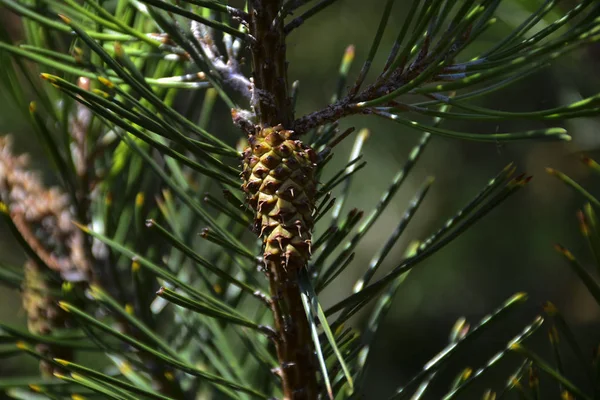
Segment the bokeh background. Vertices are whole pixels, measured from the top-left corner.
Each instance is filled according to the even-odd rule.
[[[375,399],[386,397],[446,345],[449,331],[458,317],[465,316],[473,325],[515,292],[529,293],[529,302],[499,328],[477,341],[451,369],[467,366],[478,368],[538,314],[544,301],[552,300],[572,324],[587,356],[591,359],[593,347],[600,343],[600,311],[582,284],[552,248],[552,243],[559,242],[572,250],[587,267],[591,267],[591,256],[579,234],[575,213],[583,204],[583,200],[544,171],[546,167],[558,168],[580,182],[593,193],[600,194],[600,184],[578,160],[581,153],[600,157],[600,118],[585,118],[560,124],[574,137],[570,143],[538,142],[505,144],[465,142],[438,137],[434,139],[384,215],[358,249],[353,265],[321,299],[327,305],[346,295],[371,258],[395,227],[411,197],[428,176],[435,176],[435,183],[404,235],[381,269],[382,274],[397,264],[410,241],[424,238],[469,201],[494,175],[512,161],[520,171],[534,176],[531,183],[454,242],[416,268],[400,288],[375,349],[376,363],[368,378]],[[356,45],[356,60],[351,71],[351,79],[356,75],[368,50],[383,8],[383,0],[340,0],[289,36],[290,80],[300,80],[297,114],[301,115],[326,105],[335,89],[339,64],[345,48],[350,44]],[[600,47],[596,46],[568,54],[549,67],[509,88],[478,100],[473,104],[505,110],[535,110],[569,103],[600,91]],[[368,211],[373,207],[420,137],[421,133],[375,117],[352,117],[342,121],[341,127],[370,128],[371,135],[363,150],[367,166],[356,175],[346,209],[356,208]],[[0,133],[14,135],[17,150],[31,153],[34,167],[43,171],[49,184],[53,183],[41,150],[16,110],[28,104],[11,104],[0,87]],[[505,0],[500,8],[496,25],[467,51],[472,55],[488,47],[522,21],[541,1]],[[482,133],[545,127],[542,122],[510,121],[500,123],[444,122],[444,127]],[[380,68],[409,8],[410,1],[398,1],[395,7],[372,72]],[[25,320],[18,293],[0,288],[0,320],[23,325]],[[0,226],[0,259],[13,263],[23,262],[23,255],[4,226]],[[212,130],[234,142],[238,134],[232,127],[224,106],[213,120]],[[25,359],[13,359],[17,362],[0,363],[0,377],[37,368]],[[518,358],[510,358],[486,381],[496,389],[502,385]],[[330,171],[336,171],[346,163],[352,146],[352,139],[337,147]],[[545,356],[551,353],[543,328],[531,342],[532,347]],[[0,18],[18,38],[18,19],[0,7]],[[576,2],[564,0],[546,20],[553,20]],[[567,356],[574,381],[581,382],[579,367]],[[465,398],[481,398],[482,385],[465,394]],[[367,310],[352,322],[359,328],[368,314]],[[449,372],[439,389],[453,376]],[[557,397],[548,388],[548,399]]]

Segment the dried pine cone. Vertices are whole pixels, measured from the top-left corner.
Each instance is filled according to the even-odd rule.
[[[12,154],[10,136],[0,137],[0,197],[2,201],[8,208],[8,212],[20,233],[47,267],[60,274],[65,281],[90,281],[91,269],[85,255],[85,236],[72,222],[74,216],[70,206],[68,197],[56,188],[47,189],[41,182],[38,176],[28,169],[28,158],[22,155],[17,157]]]
[[[84,234],[72,224],[73,215],[68,197],[55,188],[47,189],[41,182],[38,176],[28,169],[28,159],[24,156],[13,156],[9,137],[0,137],[0,196],[3,210],[9,214],[20,234],[39,258],[37,261],[27,260],[24,266],[24,277],[22,298],[23,306],[27,314],[28,330],[36,335],[48,335],[58,330],[68,328],[69,315],[57,306],[62,282],[67,281],[89,281],[91,276],[90,264],[86,258]],[[70,349],[54,345],[40,344],[36,348],[42,355],[53,358],[71,359],[73,355]],[[56,371],[53,364],[41,361],[40,368],[43,375],[50,376]]]
[[[37,335],[46,335],[50,334],[57,329],[63,329],[68,327],[69,315],[57,305],[57,299],[52,296],[51,291],[55,292],[60,291],[60,281],[51,281],[43,269],[38,266],[35,262],[28,260],[24,266],[24,280],[22,290],[22,297],[23,307],[27,314],[27,323],[29,331]],[[71,349],[42,343],[36,346],[36,350],[41,354],[47,357],[54,358],[59,358],[69,360],[73,358],[73,353]],[[40,370],[43,376],[51,376],[56,370],[54,365],[43,360],[40,363]]]
[[[249,146],[243,153],[244,170],[242,174],[244,181],[242,187],[248,196],[248,202],[255,211],[255,229],[264,242],[264,261],[281,261],[286,269],[299,269],[305,266],[310,254],[311,236],[310,232],[313,226],[313,215],[315,190],[314,175],[316,156],[312,149],[298,140],[292,138],[293,132],[280,126],[261,129],[249,137]]]

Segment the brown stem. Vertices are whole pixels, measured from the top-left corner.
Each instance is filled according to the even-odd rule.
[[[306,266],[308,255],[308,247],[306,256],[292,257],[284,252],[270,249],[266,243],[265,260],[266,274],[269,279],[272,311],[274,316],[276,334],[275,341],[284,398],[288,400],[315,400],[318,396],[316,363],[314,357],[314,348],[298,285],[299,271]],[[294,119],[292,104],[288,93],[285,37],[283,18],[277,18],[282,5],[282,0],[252,0],[250,4],[250,33],[253,37],[252,52],[254,87],[253,104],[261,126],[265,128],[279,126],[284,128],[291,127]],[[293,228],[305,231],[300,240],[310,243],[309,222],[300,228]],[[269,226],[260,234],[265,236],[273,232],[273,227]],[[259,215],[264,204],[253,206]],[[313,173],[308,173],[309,179],[313,179]],[[305,147],[293,145],[289,145],[300,149]],[[299,194],[292,192],[292,199]],[[315,187],[308,182],[306,187]],[[311,170],[312,166],[307,166],[307,171]],[[280,241],[278,246],[285,248]]]
[[[254,87],[254,99],[256,111],[263,126],[275,126],[279,124],[290,128],[294,117],[290,99],[288,95],[286,51],[284,27],[282,18],[277,18],[283,0],[252,0],[251,5],[251,15],[250,32],[255,40],[252,46],[252,52]]]
[[[326,123],[332,123],[346,116],[361,113],[367,113],[367,110],[354,107],[354,103],[350,103],[347,99],[343,99],[322,109],[303,116],[297,119],[294,123],[293,129],[297,137],[305,133],[311,129],[322,125]]]
[[[285,400],[307,400],[318,399],[318,390],[316,380],[316,367],[314,357],[314,350],[309,328],[302,302],[298,285],[298,269],[292,268],[288,269],[277,259],[267,264],[271,295],[273,296],[272,309],[275,321],[275,328],[278,334],[275,344],[279,363],[279,371],[282,381],[282,387]]]
[[[291,129],[293,129],[297,138],[311,129],[322,125],[326,123],[332,123],[344,117],[357,114],[371,114],[373,111],[368,108],[357,107],[357,103],[373,100],[386,95],[416,78],[433,62],[439,62],[439,59],[434,58],[433,60],[428,57],[429,42],[426,40],[421,51],[414,62],[407,68],[403,65],[399,68],[391,73],[388,78],[383,72],[374,83],[370,85],[359,93],[354,93],[353,89],[343,98],[324,108],[303,116],[294,121]],[[429,81],[435,80],[437,75],[435,73]],[[388,105],[393,102],[388,102]]]

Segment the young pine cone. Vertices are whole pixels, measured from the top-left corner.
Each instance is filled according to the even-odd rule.
[[[249,147],[243,151],[243,164],[244,170],[242,174],[244,181],[242,188],[247,194],[249,204],[255,211],[255,230],[264,241],[264,262],[280,260],[286,270],[303,268],[310,256],[311,234],[313,223],[314,198],[316,190],[314,180],[316,154],[310,147],[292,138],[293,132],[279,126],[260,129],[249,137]]]

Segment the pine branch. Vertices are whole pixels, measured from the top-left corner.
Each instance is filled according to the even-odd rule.
[[[313,208],[316,184],[314,172],[315,160],[314,152],[299,141],[292,140],[293,132],[284,129],[294,120],[292,105],[288,90],[285,33],[282,19],[277,17],[282,5],[282,0],[255,0],[250,2],[251,10],[250,32],[255,40],[251,47],[254,77],[254,105],[260,126],[249,138],[250,147],[244,151],[244,189],[248,195],[248,202],[255,211],[255,228],[259,236],[263,238],[265,273],[269,280],[272,309],[277,334],[275,341],[283,392],[285,400],[302,399],[316,399],[318,394],[314,348],[301,295],[300,273],[307,265],[310,253]],[[274,172],[270,180],[269,170]]]
[[[540,110],[502,111],[471,103],[531,76],[562,55],[599,42],[597,0],[583,0],[556,16],[558,1],[546,0],[519,25],[474,57],[464,58],[465,51],[493,25],[500,0],[413,1],[400,28],[389,22],[399,1],[378,2],[381,18],[355,81],[349,81],[356,48],[347,46],[327,107],[295,119],[300,83],[288,84],[286,42],[307,20],[340,3],[335,0],[250,0],[247,11],[209,0],[116,0],[106,7],[96,1],[0,0],[0,4],[23,23],[24,44],[17,44],[0,25],[0,85],[17,105],[45,150],[61,189],[47,191],[21,158],[11,157],[7,139],[0,139],[0,214],[29,261],[21,268],[0,263],[0,284],[21,289],[28,329],[0,324],[0,358],[24,353],[38,361],[49,378],[21,377],[0,379],[0,397],[33,398],[183,399],[221,397],[244,400],[249,398],[318,399],[370,398],[368,376],[375,341],[406,274],[449,244],[530,181],[524,174],[511,179],[515,169],[511,163],[422,241],[406,237],[434,180],[428,177],[364,269],[349,296],[338,298],[324,311],[318,296],[353,268],[363,244],[410,175],[418,174],[422,151],[439,136],[468,140],[570,139],[562,127],[487,134],[463,132],[441,125],[447,120],[498,122],[515,120],[554,121],[599,115],[600,101],[597,93],[569,104]],[[597,398],[600,391],[600,356],[589,362],[564,318],[549,306],[545,310],[556,326],[551,336],[556,368],[518,344],[542,325],[539,317],[478,370],[462,366],[444,398],[456,398],[479,383],[512,350],[525,357],[499,396],[516,389],[525,398],[539,398],[539,373],[555,380],[562,397],[592,398],[572,382],[557,343],[563,337],[584,368]],[[363,212],[352,203],[361,176],[368,170],[367,129],[359,129],[346,166],[332,171],[334,152],[355,130],[339,128],[341,117],[371,114],[421,132],[422,137],[371,209]],[[462,350],[525,300],[519,293],[472,329],[463,318],[452,328],[449,345],[390,396],[396,398],[428,399],[448,367],[462,358]],[[580,231],[597,265],[600,258],[600,238],[595,208],[600,202],[593,193],[558,171],[548,170],[589,202],[578,215]],[[596,300],[600,300],[600,286],[582,258],[556,247]],[[223,135],[223,122],[212,119],[225,105],[244,134],[239,141]],[[412,244],[395,268],[377,277],[398,242],[409,238]],[[348,320],[372,302],[376,304],[364,332],[344,327]],[[386,30],[399,28],[381,71],[374,71]],[[104,358],[106,365],[92,367],[71,362],[82,351]],[[327,227],[313,239],[313,228],[318,220]],[[595,174],[600,166],[586,157],[583,162]],[[490,400],[496,395],[490,388],[483,397]],[[520,383],[529,374],[529,388]]]

